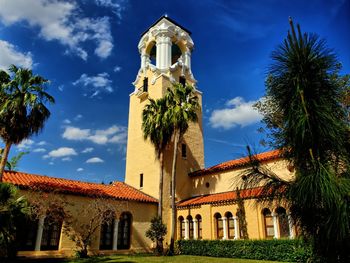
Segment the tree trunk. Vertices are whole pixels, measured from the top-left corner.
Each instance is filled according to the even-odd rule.
[[[176,170],[177,156],[177,152],[179,137],[180,136],[179,131],[175,129],[174,134],[174,145],[173,154],[172,171],[172,175],[171,184],[172,182],[171,195],[172,199],[171,200],[172,211],[171,232],[171,238],[169,252],[172,256],[174,253],[175,234],[176,220],[176,209],[175,205],[176,183]]]
[[[159,156],[160,165],[160,169],[159,188],[159,193],[158,212],[158,217],[162,218],[161,219],[162,224],[163,223],[162,219],[163,205],[163,183],[164,171],[163,173],[164,159],[163,152],[161,152]],[[164,254],[163,253],[163,238],[157,240],[157,253],[160,255]]]
[[[0,182],[4,181],[3,180],[3,172],[4,172],[8,157],[12,143],[10,142],[6,142],[5,146],[1,160],[0,165]]]
[[[159,195],[158,212],[158,217],[162,218],[163,204],[163,165],[164,167],[163,160],[163,153],[160,153],[159,157],[160,165],[160,170],[159,187]]]

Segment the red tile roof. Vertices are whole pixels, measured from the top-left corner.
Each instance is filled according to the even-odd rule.
[[[189,173],[189,176],[193,177],[194,176],[200,176],[214,173],[216,172],[229,170],[245,166],[250,163],[249,162],[249,157],[243,157],[245,158],[236,159],[221,163],[217,165],[207,168],[195,171],[191,173]],[[255,155],[255,158],[260,161],[268,161],[277,159],[282,158],[282,152],[279,150],[273,150],[271,151],[265,152]]]
[[[114,182],[110,185],[106,185],[65,179],[25,173],[12,171],[5,171],[4,173],[3,182],[11,183],[21,188],[27,189],[30,188],[46,191],[56,191],[62,193],[96,197],[114,198],[114,199],[156,203],[156,199],[143,193],[140,191],[122,182]]]
[[[213,194],[204,195],[196,197],[195,197],[182,201],[180,201],[177,205],[178,208],[183,208],[191,206],[197,206],[205,204],[221,203],[225,203],[230,202],[237,200],[237,191],[230,191],[228,192],[219,193]],[[254,188],[250,189],[240,190],[240,197],[244,199],[253,198],[255,198],[259,196],[262,192],[262,188]]]

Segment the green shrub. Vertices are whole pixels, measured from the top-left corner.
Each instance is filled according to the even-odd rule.
[[[204,256],[249,259],[278,261],[293,262],[306,262],[311,255],[311,247],[301,240],[296,239],[294,240],[181,240],[177,241],[177,250],[179,254]]]

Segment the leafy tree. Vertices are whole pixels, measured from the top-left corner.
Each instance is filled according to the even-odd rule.
[[[166,95],[166,97],[168,108],[167,114],[171,125],[173,130],[173,137],[174,141],[171,184],[171,196],[172,216],[171,235],[171,239],[169,251],[170,255],[174,253],[175,230],[176,214],[176,206],[175,202],[176,186],[176,168],[177,162],[178,146],[179,142],[183,139],[183,136],[187,130],[190,122],[196,122],[198,119],[197,113],[199,109],[198,97],[195,95],[195,91],[193,87],[188,85],[183,86],[182,84],[175,84],[172,89],[168,88]]]
[[[172,128],[169,124],[169,122],[166,118],[167,105],[165,98],[161,98],[157,100],[149,99],[149,103],[145,107],[142,114],[142,128],[145,140],[149,138],[151,142],[155,148],[157,158],[160,163],[159,193],[158,214],[158,218],[162,219],[163,195],[164,161],[164,152],[167,146],[171,142]],[[163,236],[161,239],[157,240],[157,250],[161,253],[163,250]]]
[[[0,164],[0,181],[2,181],[2,177],[10,149],[12,144],[17,144],[34,134],[39,133],[43,127],[45,122],[50,117],[50,111],[46,108],[45,103],[54,103],[54,98],[45,91],[45,85],[49,81],[38,75],[33,75],[31,70],[23,68],[18,68],[12,64],[9,69],[11,75],[0,69],[0,136],[5,143],[5,146],[2,158]]]
[[[13,185],[5,183],[0,183],[0,256],[11,257],[15,257],[17,252],[16,239],[16,234],[18,226],[22,223],[26,216],[29,212],[28,206],[26,200],[22,197],[18,197],[17,189]]]
[[[146,235],[146,237],[150,238],[153,242],[157,242],[161,241],[161,243],[164,239],[164,235],[165,236],[167,232],[167,228],[165,224],[162,222],[162,218],[158,216],[156,217],[154,217],[151,221],[151,225],[149,230],[147,230]],[[162,255],[163,251],[163,249],[157,246],[156,250],[159,255]]]
[[[79,218],[75,218],[71,217],[71,219],[65,221],[64,228],[64,233],[76,244],[77,248],[77,255],[82,258],[88,257],[88,250],[90,246],[97,231],[103,223],[111,224],[115,218],[115,214],[118,210],[118,205],[105,198],[101,197],[96,197],[87,204],[83,206],[76,208],[76,214],[79,215]]]
[[[350,195],[349,166],[349,135],[348,118],[343,101],[344,90],[349,90],[348,78],[339,76],[339,64],[333,51],[326,47],[325,41],[320,39],[314,34],[302,33],[298,24],[296,32],[292,21],[290,20],[291,30],[284,41],[272,54],[273,63],[270,67],[266,87],[266,101],[257,106],[264,115],[264,122],[271,132],[269,142],[271,146],[282,149],[282,154],[295,169],[295,177],[289,181],[284,180],[261,165],[255,157],[250,154],[252,167],[245,172],[243,187],[249,187],[263,185],[262,200],[272,200],[276,198],[283,198],[289,201],[293,220],[298,224],[303,235],[313,243],[314,261],[327,262],[349,262],[350,226],[350,210],[349,199]]]

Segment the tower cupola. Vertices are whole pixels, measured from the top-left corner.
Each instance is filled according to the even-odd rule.
[[[154,73],[154,79],[161,74],[166,75],[170,78],[171,82],[175,82],[172,72],[176,71],[180,68],[182,76],[186,75],[190,77],[192,83],[196,83],[191,70],[191,55],[194,45],[190,36],[191,32],[174,21],[165,15],[160,18],[141,35],[141,39],[138,45],[138,49],[141,57],[141,66],[136,81],[149,69]]]

